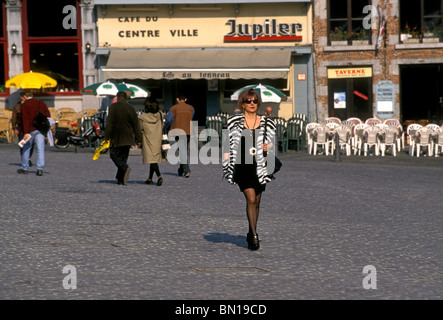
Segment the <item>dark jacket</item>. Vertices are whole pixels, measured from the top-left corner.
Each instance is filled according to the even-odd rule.
[[[22,104],[21,111],[20,132],[22,136],[33,131],[37,129],[33,125],[33,121],[38,111],[38,110],[47,117],[51,116],[50,112],[46,104],[42,101],[32,98],[28,99]]]
[[[133,106],[123,100],[120,100],[110,106],[105,129],[105,137],[107,140],[111,140],[111,147],[130,146],[143,142],[138,118]]]

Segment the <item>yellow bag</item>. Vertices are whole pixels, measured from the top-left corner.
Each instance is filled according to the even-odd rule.
[[[93,157],[93,160],[97,160],[100,156],[103,150],[108,149],[110,145],[110,141],[108,140],[104,140],[100,146],[95,150],[95,153]]]

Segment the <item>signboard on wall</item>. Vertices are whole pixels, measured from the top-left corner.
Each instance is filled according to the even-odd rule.
[[[395,114],[395,85],[390,81],[382,81],[376,84],[376,115],[378,118],[385,119],[393,117]]]
[[[175,5],[172,11],[168,5],[110,6],[105,6],[97,11],[98,16],[97,20],[99,47],[124,48],[200,47],[213,47],[236,46],[243,47],[247,45],[255,46],[257,42],[266,42],[268,46],[295,45],[305,45],[311,43],[311,34],[305,26],[310,25],[309,13],[303,3],[287,3],[278,6],[264,3],[262,4],[242,4],[240,13],[235,14],[235,4],[201,5]]]
[[[354,67],[350,68],[329,68],[328,71],[328,79],[335,79],[356,78],[363,78],[372,77],[372,68],[370,67]]]

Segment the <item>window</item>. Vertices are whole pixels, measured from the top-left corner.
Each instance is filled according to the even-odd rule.
[[[57,87],[46,89],[47,92],[57,92],[57,94],[65,94],[80,91],[83,82],[81,76],[82,63],[81,56],[80,18],[78,5],[78,1],[74,0],[46,0],[44,5],[45,15],[52,18],[43,20],[40,14],[34,14],[41,11],[41,4],[39,1],[27,0],[23,2],[23,20],[28,24],[23,26],[24,42],[24,72],[32,71],[44,73],[57,80]],[[64,21],[68,23],[72,27],[67,27]]]
[[[430,38],[441,40],[443,33],[443,23],[442,19],[443,9],[443,0],[401,0],[400,5],[400,22],[401,40],[403,41],[409,39],[416,39],[425,42]]]
[[[363,20],[368,15],[363,12],[364,7],[371,4],[371,0],[328,0],[328,11],[329,45],[331,41],[346,41],[349,43],[356,40],[366,40],[371,41],[371,29],[365,29],[363,26]]]
[[[372,71],[371,67],[354,67],[348,68],[328,68],[328,96],[329,116],[333,117],[337,117],[343,120],[353,117],[359,118],[363,121],[368,118],[372,117]],[[357,72],[365,70],[358,76],[354,76]],[[334,74],[340,75],[335,77]],[[352,76],[349,74],[355,74]]]

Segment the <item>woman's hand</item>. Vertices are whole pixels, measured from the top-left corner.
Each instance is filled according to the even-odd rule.
[[[268,145],[267,144],[263,144],[263,151],[266,152],[268,151]]]

